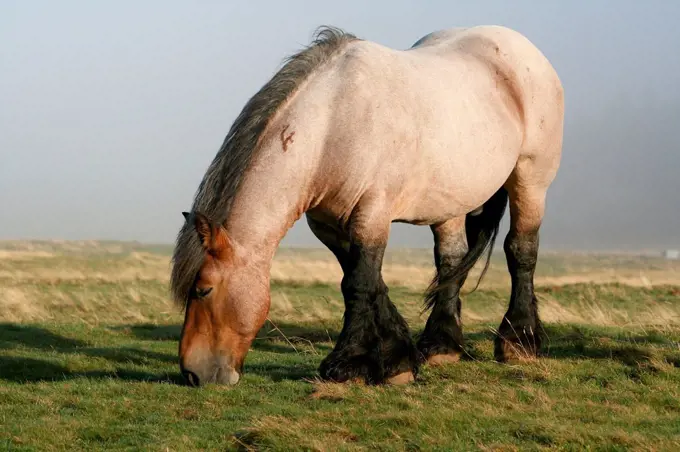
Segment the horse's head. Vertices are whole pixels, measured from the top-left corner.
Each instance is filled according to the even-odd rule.
[[[250,257],[228,235],[224,227],[213,223],[201,213],[184,214],[186,219],[193,224],[203,248],[204,260],[196,278],[187,301],[185,318],[179,348],[180,368],[189,383],[195,386],[207,383],[236,384],[240,378],[245,357],[253,340],[266,319],[270,303],[268,284],[255,269]]]

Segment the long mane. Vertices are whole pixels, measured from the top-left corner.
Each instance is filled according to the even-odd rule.
[[[310,45],[284,60],[283,66],[246,104],[234,122],[217,154],[205,174],[195,196],[192,210],[201,212],[216,223],[223,224],[227,219],[232,202],[240,187],[243,175],[251,163],[256,152],[259,138],[264,131],[270,119],[310,74],[326,62],[349,42],[357,39],[355,36],[333,27],[321,27],[316,32]],[[196,276],[204,261],[204,253],[193,226],[185,222],[178,234],[172,260],[171,288],[173,299],[183,307],[187,301]]]

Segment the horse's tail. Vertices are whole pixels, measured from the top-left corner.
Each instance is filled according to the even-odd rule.
[[[508,192],[502,187],[488,200],[483,204],[482,208],[472,212],[466,216],[465,225],[468,244],[468,251],[459,264],[451,271],[444,274],[438,271],[427,290],[425,302],[426,309],[432,308],[436,300],[436,294],[466,276],[486,251],[487,255],[485,265],[473,291],[477,289],[489,266],[491,255],[499,231],[499,227],[508,203]]]

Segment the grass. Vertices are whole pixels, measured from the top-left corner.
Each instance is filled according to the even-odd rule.
[[[538,289],[542,317],[547,323],[546,356],[534,362],[513,366],[493,362],[493,332],[507,306],[508,288],[500,279],[463,298],[468,357],[455,365],[423,368],[418,382],[404,387],[370,387],[359,384],[338,385],[317,381],[317,366],[331,348],[341,326],[342,304],[337,282],[322,274],[315,281],[281,269],[298,261],[303,269],[322,263],[330,268],[335,264],[321,251],[282,250],[276,261],[281,274],[272,285],[273,303],[269,321],[251,347],[242,383],[232,388],[209,386],[197,390],[183,386],[177,368],[177,342],[183,317],[167,298],[167,248],[134,244],[11,243],[0,248],[0,450],[565,450],[678,450],[680,446],[680,283],[672,280],[676,264],[650,258],[548,255],[540,272],[547,278],[567,278],[591,268],[594,274],[665,274],[660,285],[591,280],[564,285],[547,280]],[[391,284],[391,296],[416,333],[423,328],[420,283]],[[430,271],[424,251],[395,251],[385,265],[411,270],[416,277]],[[491,272],[503,273],[497,256]]]

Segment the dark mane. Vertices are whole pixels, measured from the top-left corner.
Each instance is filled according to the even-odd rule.
[[[238,191],[244,174],[256,153],[258,139],[265,129],[270,118],[310,74],[356,37],[333,27],[322,27],[317,30],[311,45],[284,60],[284,65],[246,104],[229,131],[221,147],[205,174],[195,196],[192,210],[201,212],[216,223],[222,224],[226,221],[233,199]],[[179,231],[172,260],[171,289],[175,302],[185,305],[197,274],[204,261],[204,252],[199,242],[193,226],[185,223]]]

